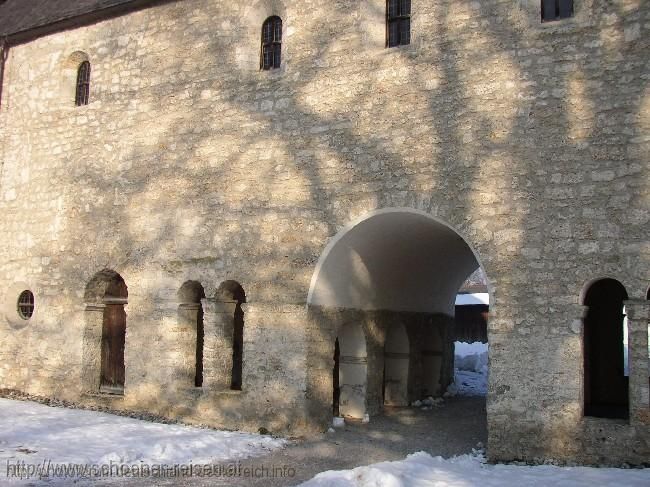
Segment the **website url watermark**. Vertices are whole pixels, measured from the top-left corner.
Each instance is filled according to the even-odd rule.
[[[113,462],[97,464],[56,463],[46,459],[39,463],[28,463],[24,461],[16,461],[6,460],[6,477],[12,479],[27,480],[31,479],[64,478],[109,478],[113,477],[142,478],[178,478],[201,477],[218,477],[231,478],[235,477],[252,478],[293,478],[296,474],[296,469],[288,465],[242,464],[238,462],[218,464],[196,464],[192,462],[175,464],[152,464],[141,462],[133,464]]]

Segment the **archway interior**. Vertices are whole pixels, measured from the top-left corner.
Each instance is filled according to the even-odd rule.
[[[627,418],[629,414],[628,379],[625,374],[624,341],[624,301],[628,299],[627,292],[621,283],[614,279],[607,278],[596,281],[588,288],[583,302],[587,308],[584,324],[584,415],[611,418]]]
[[[367,410],[371,414],[378,412],[383,405],[407,405],[415,400],[442,394],[453,380],[454,326],[455,301],[458,290],[471,273],[480,267],[472,250],[460,235],[451,228],[427,215],[414,211],[396,209],[376,213],[337,235],[321,257],[311,287],[308,303],[316,313],[320,313],[335,327],[356,322],[368,345],[368,364],[363,366],[366,373]],[[340,406],[344,410],[344,344],[339,331],[340,359]],[[332,339],[332,351],[336,345]]]
[[[450,228],[423,214],[403,211],[396,211],[378,214],[362,221],[344,234],[324,257],[314,283],[309,304],[327,307],[335,307],[365,310],[384,310],[426,312],[438,312],[453,316],[456,292],[465,280],[479,265],[472,251],[462,238]]]

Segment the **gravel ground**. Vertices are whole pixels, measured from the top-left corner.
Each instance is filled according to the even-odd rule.
[[[485,444],[487,436],[485,405],[485,397],[460,396],[446,399],[444,405],[428,410],[409,408],[397,408],[386,411],[384,415],[372,417],[370,424],[350,424],[331,433],[295,443],[285,449],[273,452],[267,456],[243,461],[241,467],[290,467],[295,469],[295,477],[258,478],[228,477],[155,479],[155,485],[195,485],[215,485],[265,487],[293,486],[307,480],[322,471],[347,469],[383,461],[403,459],[407,454],[419,451],[447,457],[470,452],[479,443]],[[138,486],[151,485],[153,479],[130,480],[126,479],[115,479],[110,481],[80,481],[75,485],[102,486]]]

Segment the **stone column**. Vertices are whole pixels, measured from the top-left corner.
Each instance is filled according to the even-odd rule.
[[[183,303],[178,306],[178,320],[177,327],[174,328],[174,336],[170,343],[173,348],[173,355],[179,361],[175,363],[174,373],[171,378],[172,386],[184,389],[191,388],[195,386],[196,365],[197,323],[197,315],[200,307],[200,303]]]
[[[105,304],[99,303],[95,304],[87,304],[84,311],[84,323],[81,378],[83,392],[98,393],[100,387],[101,365],[101,348],[103,323]]]
[[[648,353],[648,326],[650,301],[642,300],[629,300],[624,302],[628,324],[628,337],[629,383],[630,423],[640,425],[650,425],[649,376],[650,375]]]
[[[230,390],[232,375],[232,364],[234,317],[237,301],[226,302],[217,301],[212,298],[204,298],[202,301],[204,316],[204,358],[203,381],[204,387],[215,390]]]
[[[585,392],[586,388],[585,365],[584,323],[589,307],[581,304],[572,304],[567,306],[570,316],[574,316],[568,327],[570,333],[567,337],[567,340],[571,340],[575,345],[576,354],[575,361],[568,365],[573,369],[576,379],[575,388],[576,386],[574,416],[574,421],[579,422],[584,415],[585,401],[586,403]]]

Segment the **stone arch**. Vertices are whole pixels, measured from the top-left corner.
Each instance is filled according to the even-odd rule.
[[[409,402],[408,393],[408,383],[410,360],[410,345],[408,335],[405,327],[403,323],[396,323],[389,326],[384,347],[384,404],[391,406],[408,406]]]
[[[216,292],[215,299],[221,306],[225,315],[224,324],[224,341],[230,344],[232,351],[232,358],[230,389],[235,390],[241,390],[243,385],[243,368],[244,344],[243,340],[244,328],[244,311],[242,306],[246,301],[246,295],[243,287],[236,281],[232,280],[228,280],[221,283]]]
[[[362,325],[357,322],[350,322],[342,325],[339,330],[337,338],[340,353],[336,367],[339,371],[339,414],[344,417],[356,419],[363,419],[366,414],[366,398],[368,374],[366,340]]]
[[[371,415],[379,412],[383,405],[383,374],[385,369],[384,338],[390,333],[389,327],[396,323],[403,323],[410,341],[407,396],[398,402],[402,404],[424,397],[442,395],[454,380],[454,317],[457,292],[469,276],[480,267],[486,270],[476,252],[465,237],[449,224],[420,210],[408,208],[386,208],[364,215],[342,229],[329,241],[315,267],[307,298],[308,316],[322,336],[332,336],[331,347],[322,351],[322,363],[314,359],[309,365],[310,397],[325,401],[325,388],[321,386],[325,370],[331,371],[330,360],[334,353],[334,335],[340,324],[355,321],[368,324],[368,347],[366,413]],[[325,414],[324,407],[309,404],[319,417]],[[488,296],[493,293],[488,277]],[[491,304],[496,301],[490,296]]]
[[[113,394],[123,394],[125,385],[125,354],[127,318],[125,308],[128,302],[128,288],[121,275],[110,269],[104,269],[93,276],[86,286],[84,295],[85,305],[85,321],[82,378],[84,388],[92,392],[101,392]]]
[[[453,244],[453,238],[462,243],[458,249],[460,255],[446,256],[447,262],[463,260],[461,268],[455,267],[451,273],[455,275],[446,286],[441,306],[449,310],[454,308],[456,292],[470,274],[480,267],[488,273],[478,253],[461,232],[448,223],[423,211],[405,207],[375,210],[358,218],[341,229],[326,245],[315,267],[310,284],[306,305],[330,306],[338,296],[332,296],[332,287],[343,282],[350,271],[361,274],[352,286],[343,286],[341,290],[350,296],[367,295],[367,288],[376,284],[377,280],[369,261],[366,252],[373,242],[383,239],[386,235],[382,233],[383,221],[391,228],[391,238],[399,240],[407,240],[410,235],[417,232],[408,232],[402,235],[400,231],[415,227],[422,229],[428,226],[431,231],[429,237],[435,237],[438,232],[446,237],[446,244]],[[419,287],[423,290],[413,294],[417,297],[428,293],[429,288],[414,280],[404,279],[409,288],[401,294],[407,294]],[[489,303],[495,304],[492,286],[488,276]],[[358,245],[360,235],[363,238],[365,233],[368,241],[361,249]],[[332,282],[332,274],[340,274],[337,284]],[[440,250],[439,245],[427,251],[431,254]],[[421,241],[417,248],[421,251],[427,244]],[[395,278],[389,286],[401,283]],[[343,300],[346,304],[354,306],[359,304]],[[428,264],[435,264],[435,257],[428,260]],[[367,303],[373,309],[373,303]],[[402,247],[402,251],[409,249]],[[342,256],[341,251],[347,254]]]
[[[584,415],[611,418],[629,418],[629,388],[628,379],[625,375],[623,342],[624,338],[624,301],[629,298],[626,289],[618,280],[611,278],[600,278],[589,283],[583,295],[582,303],[586,308],[583,327],[584,371]]]
[[[205,335],[203,319],[204,315],[201,301],[206,298],[203,286],[197,281],[185,281],[177,293],[178,301],[179,347],[184,356],[180,363],[187,364],[181,372],[183,379],[182,383],[193,383],[195,387],[201,387],[203,383],[204,349],[204,339]]]

